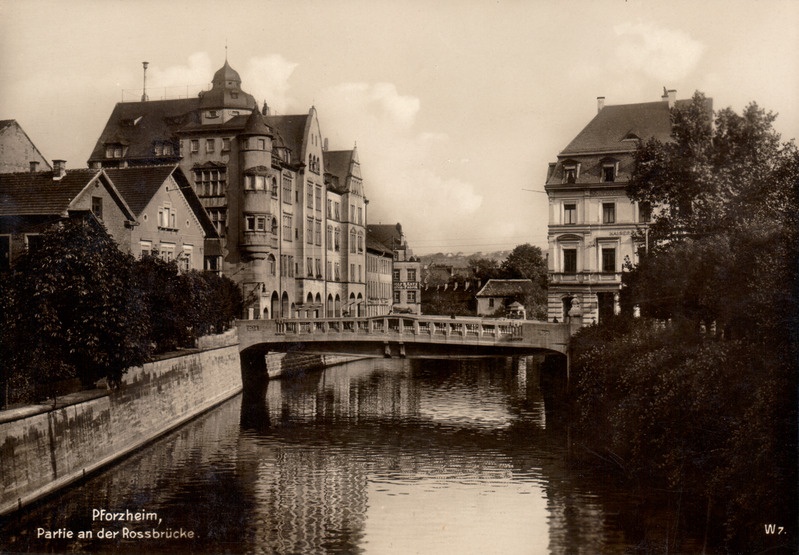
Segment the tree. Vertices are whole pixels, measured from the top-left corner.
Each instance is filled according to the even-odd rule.
[[[779,134],[771,127],[776,116],[751,103],[740,116],[728,108],[718,111],[713,126],[708,100],[698,91],[689,106],[672,110],[673,140],[665,143],[651,140],[641,145],[635,156],[635,169],[627,189],[631,199],[651,204],[654,216],[649,232],[650,251],[637,267],[625,276],[626,287],[622,299],[627,305],[639,304],[643,312],[663,318],[674,317],[715,320],[736,334],[778,334],[790,326],[797,311],[795,295],[799,207],[797,191],[799,180],[799,154],[793,142],[781,143]]]
[[[499,265],[496,259],[473,256],[468,259],[469,268],[474,276],[484,284],[487,280],[499,277]]]
[[[4,323],[9,327],[8,336],[13,342],[10,358],[15,373],[30,376],[38,383],[48,383],[70,377],[78,377],[85,386],[103,377],[117,383],[127,367],[142,364],[149,357],[148,334],[149,330],[146,308],[132,284],[133,258],[119,250],[115,242],[95,220],[75,218],[62,222],[45,233],[35,251],[24,254],[18,261],[10,276],[4,306]],[[8,295],[14,296],[14,302],[8,303]]]
[[[516,246],[502,263],[499,270],[500,277],[507,279],[530,279],[533,283],[542,288],[546,288],[548,272],[546,260],[540,247],[530,245],[529,242],[521,245]]]

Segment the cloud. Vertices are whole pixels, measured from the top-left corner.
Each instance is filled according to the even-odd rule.
[[[248,58],[245,68],[241,73],[244,89],[254,95],[258,102],[265,100],[275,113],[287,113],[294,101],[289,95],[290,79],[298,64],[290,61],[277,54],[273,54],[263,57]]]
[[[649,23],[634,23],[626,22],[615,26],[614,31],[618,38],[615,54],[618,66],[623,72],[639,71],[653,78],[666,82],[674,82],[686,77],[698,64],[705,50],[705,46],[682,31],[661,28]]]
[[[457,236],[483,203],[483,198],[471,183],[449,176],[444,170],[448,158],[439,154],[452,146],[447,135],[432,131],[417,131],[416,126],[421,104],[417,97],[400,94],[395,85],[388,83],[371,84],[359,82],[342,84],[322,90],[316,102],[323,134],[331,138],[331,150],[352,148],[356,141],[369,205],[369,220],[374,223],[402,223],[404,229],[415,237]]]

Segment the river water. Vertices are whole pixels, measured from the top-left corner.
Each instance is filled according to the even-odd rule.
[[[236,397],[91,478],[3,522],[0,549],[9,552],[238,553],[511,554],[663,553],[672,529],[668,518],[645,516],[638,511],[639,502],[592,470],[570,462],[567,427],[545,411],[534,361],[502,359],[461,361],[370,359],[350,363],[289,380],[271,380],[262,403],[251,404]],[[72,538],[53,537],[71,532]]]

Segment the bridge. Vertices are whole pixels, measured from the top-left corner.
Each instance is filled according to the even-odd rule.
[[[481,356],[516,356],[536,354],[566,354],[572,330],[571,325],[518,320],[466,317],[452,318],[433,316],[390,315],[364,318],[263,320],[238,320],[237,325],[242,361],[245,355],[259,356],[270,351],[284,352],[299,351],[310,353],[331,353],[348,355],[423,358],[459,358]]]

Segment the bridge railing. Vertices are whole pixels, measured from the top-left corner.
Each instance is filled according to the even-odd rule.
[[[523,326],[522,321],[469,319],[452,319],[398,316],[385,316],[381,317],[324,319],[291,319],[274,321],[276,335],[340,335],[344,334],[373,335],[420,335],[445,337],[484,338],[496,341],[507,340],[521,340],[523,336]]]

